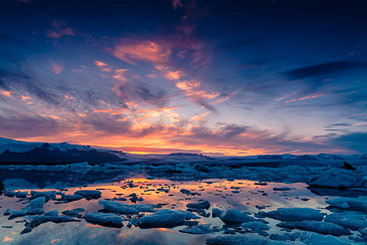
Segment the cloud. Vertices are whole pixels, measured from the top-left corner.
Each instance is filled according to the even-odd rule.
[[[182,0],[172,0],[172,5],[174,9],[177,9],[177,7],[183,7],[183,5],[181,1]]]
[[[68,131],[69,126],[66,125],[50,117],[44,117],[36,115],[32,116],[20,115],[12,115],[5,118],[4,116],[0,116],[0,134],[2,137],[17,138],[45,137],[55,136],[58,133],[63,130]]]
[[[330,142],[333,145],[341,146],[340,147],[352,150],[357,153],[367,153],[367,143],[366,145],[367,139],[367,132],[354,132],[350,133],[346,133],[335,137],[331,137]]]
[[[47,31],[47,35],[48,37],[56,39],[60,38],[64,36],[74,36],[76,35],[75,30],[69,27],[67,27],[65,22],[60,20],[54,20],[52,23],[52,25],[53,29]]]
[[[146,61],[158,64],[162,64],[168,62],[169,58],[171,54],[171,49],[168,47],[156,42],[148,40],[136,40],[126,38],[128,39],[122,39],[119,43],[115,45],[114,49],[112,50],[112,54],[116,57],[125,61],[130,64],[135,64],[136,61]]]
[[[9,90],[0,90],[0,95],[3,96],[11,98],[10,97],[12,96],[13,92]]]
[[[319,64],[300,68],[291,70],[284,72],[285,75],[291,80],[311,78],[313,77],[322,76],[328,75],[334,73],[346,71],[354,69],[363,68],[367,67],[367,63],[358,61],[342,60],[344,61],[337,61]]]
[[[61,65],[56,63],[52,63],[52,67],[51,68],[52,72],[56,74],[60,74],[63,70],[64,67]]]
[[[328,93],[320,92],[319,93],[315,93],[310,95],[304,96],[303,97],[290,99],[285,101],[287,103],[293,103],[295,102],[307,100],[314,99],[327,95],[328,95]],[[278,99],[279,101],[279,98]]]

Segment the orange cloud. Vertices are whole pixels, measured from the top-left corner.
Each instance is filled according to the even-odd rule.
[[[107,63],[97,60],[94,61],[96,62],[94,62],[96,66],[101,67],[107,66]]]
[[[31,97],[23,95],[21,95],[21,99],[22,101],[26,101],[30,99],[31,99]]]
[[[64,97],[65,98],[69,100],[73,100],[74,98],[72,96],[65,94]]]
[[[211,112],[206,112],[198,115],[194,115],[196,116],[191,117],[191,120],[196,122],[201,121]]]
[[[8,97],[11,97],[13,93],[12,91],[1,90],[0,93],[0,95]]]
[[[312,99],[319,98],[319,97],[327,95],[327,93],[323,93],[319,92],[321,93],[317,93],[306,96],[300,98],[296,98],[292,99],[286,101],[286,103],[292,103],[294,102],[307,100]]]
[[[149,41],[139,41],[128,39],[123,39],[118,45],[117,44],[111,53],[118,58],[123,60],[128,63],[135,64],[135,60],[142,61],[147,61],[158,64],[162,63],[166,63],[168,61],[171,54],[171,49],[163,45],[158,44],[157,42]]]

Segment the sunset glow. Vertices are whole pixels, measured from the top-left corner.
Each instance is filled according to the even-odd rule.
[[[120,150],[137,154],[185,152],[219,155],[245,155],[289,153],[300,154],[324,152],[346,154],[363,153],[366,149],[366,122],[367,95],[366,76],[366,16],[352,6],[347,11],[344,5],[336,3],[332,9],[325,3],[312,12],[308,1],[261,1],[257,4],[250,1],[123,1],[111,4],[54,1],[35,1],[4,1],[1,5],[2,20],[8,24],[0,30],[0,136],[25,141],[66,142]],[[13,16],[23,16],[21,21]]]

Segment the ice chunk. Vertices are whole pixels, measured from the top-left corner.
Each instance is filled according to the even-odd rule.
[[[19,191],[15,193],[15,196],[18,198],[23,198],[27,197],[28,193],[28,191],[22,191],[24,192]]]
[[[68,215],[69,216],[81,218],[82,216],[82,215],[78,213],[83,212],[86,210],[83,208],[75,208],[75,209],[63,211],[62,213],[65,215]]]
[[[367,197],[349,198],[351,197],[338,197],[338,198],[327,200],[326,203],[333,207],[337,207],[337,208],[354,210],[367,211]]]
[[[38,198],[31,200],[29,204],[21,210],[17,211],[18,210],[14,210],[8,209],[6,213],[10,215],[8,219],[11,220],[15,218],[20,217],[27,215],[29,215],[42,214],[44,211],[43,206],[45,203],[45,197],[38,197]]]
[[[44,213],[44,216],[58,216],[58,210],[54,210]]]
[[[96,190],[79,190],[75,192],[74,191],[74,195],[78,195],[83,197],[87,199],[88,200],[95,199],[99,199],[101,197],[102,193],[100,191]]]
[[[14,197],[15,196],[15,192],[10,190],[6,190],[8,191],[5,191],[4,195],[8,197]]]
[[[251,238],[243,236],[218,236],[216,237],[208,237],[206,241],[206,244],[211,245],[245,245],[249,244],[254,245],[284,245],[289,244],[289,243],[277,241],[270,241],[265,239],[255,238]]]
[[[211,232],[210,225],[211,224],[200,224],[196,226],[187,227],[183,229],[179,230],[180,232],[192,234],[206,234]]]
[[[107,213],[87,213],[85,216],[86,221],[94,224],[98,224],[103,226],[120,228],[124,225],[121,223],[125,220],[120,216],[115,214]]]
[[[287,187],[274,187],[273,190],[276,191],[288,191],[292,189],[288,187]]]
[[[327,222],[315,221],[304,221],[300,222],[282,222],[276,225],[282,228],[291,229],[295,229],[307,231],[310,231],[318,233],[325,235],[332,235],[336,236],[349,235],[351,234],[350,231],[338,225],[331,223]]]
[[[42,192],[36,191],[31,191],[31,199],[34,199],[40,197],[44,197],[46,202],[51,199],[54,200],[56,200],[56,191],[46,191]]]
[[[115,213],[126,214],[136,214],[140,212],[155,212],[154,208],[157,206],[153,205],[147,204],[142,204],[130,205],[117,202],[114,201],[102,200],[98,202],[100,203],[98,204],[102,205],[105,210]]]
[[[265,212],[260,212],[256,215],[262,217],[267,217],[283,221],[297,221],[310,220],[321,221],[323,218],[323,214],[322,214],[318,211],[314,209],[308,208],[280,208],[275,211]]]
[[[83,197],[79,195],[75,195],[76,194],[72,195],[63,195],[62,198],[64,201],[69,202],[76,201],[82,199]]]
[[[311,232],[303,232],[300,236],[300,241],[308,245],[349,245],[349,243],[330,235],[326,235],[326,236]]]
[[[308,183],[311,186],[321,187],[336,188],[349,188],[366,187],[366,181],[364,178],[364,174],[359,172],[351,171],[343,169],[331,169],[331,170],[324,172],[323,170],[323,173],[311,179]]]
[[[257,232],[265,230],[269,230],[270,228],[270,226],[269,226],[263,222],[259,221],[255,221],[251,222],[243,223],[242,226],[241,224],[242,228],[250,229],[255,232]]]
[[[80,220],[73,219],[72,217],[66,216],[47,216],[35,215],[29,217],[26,223],[26,228],[20,233],[22,234],[27,233],[32,231],[32,229],[44,223],[49,222],[59,223],[68,222],[79,222]]]
[[[186,215],[185,212],[168,209],[163,209],[159,210],[155,213],[151,215],[145,216],[141,218],[138,220],[139,226],[139,227],[144,228],[170,228],[181,225],[184,223]]]
[[[348,229],[355,230],[363,229],[363,228],[367,227],[367,223],[366,216],[364,215],[359,214],[343,213],[333,213],[335,214],[327,215],[325,219],[326,222],[330,222],[341,226]]]
[[[184,213],[186,214],[185,218],[186,220],[195,219],[200,219],[200,217],[191,212],[187,211]]]
[[[255,219],[247,214],[247,213],[237,210],[230,209],[225,211],[223,211],[214,208],[212,212],[213,212],[212,215],[214,217],[219,217],[222,221],[228,225],[239,225],[246,222],[250,222],[255,221]]]
[[[203,202],[195,203],[189,203],[186,205],[188,208],[197,209],[208,209],[210,207],[210,203],[207,201],[201,201]]]

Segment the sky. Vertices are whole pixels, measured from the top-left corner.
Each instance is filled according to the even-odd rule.
[[[367,2],[352,0],[339,1],[297,0],[245,0],[241,1],[197,0],[118,1],[24,0],[0,0],[0,136],[24,141],[65,142],[111,148],[137,154],[182,152],[215,155],[300,154],[312,154],[321,153],[346,154],[367,153]]]

